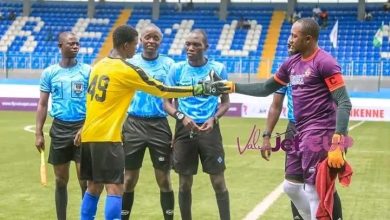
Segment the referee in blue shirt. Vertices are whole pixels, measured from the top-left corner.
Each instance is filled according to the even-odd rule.
[[[58,46],[61,51],[62,58],[58,64],[51,65],[44,70],[41,76],[40,83],[40,96],[36,116],[36,133],[35,145],[39,151],[46,149],[43,131],[43,127],[47,116],[49,95],[51,95],[52,101],[50,114],[54,119],[50,131],[51,142],[48,162],[53,165],[56,180],[55,189],[55,196],[57,219],[62,220],[66,220],[67,198],[67,186],[69,178],[69,173],[70,161],[74,160],[76,164],[77,175],[83,196],[87,186],[85,181],[80,181],[80,148],[74,145],[74,141],[78,142],[80,134],[79,131],[83,124],[85,117],[86,105],[86,94],[90,70],[90,66],[79,62],[76,59],[80,47],[79,40],[76,35],[70,32],[64,32],[59,35],[59,41]]]
[[[124,191],[122,205],[122,219],[125,220],[129,219],[134,199],[134,192],[139,176],[146,148],[148,147],[155,173],[156,180],[160,190],[160,201],[163,214],[165,220],[172,220],[174,212],[174,196],[170,177],[171,161],[171,145],[172,135],[167,118],[167,114],[163,108],[163,99],[138,90],[135,94],[128,110],[128,116],[123,126],[123,138],[124,150],[126,155],[125,162],[125,176]],[[168,73],[169,67],[175,62],[170,58],[159,53],[158,50],[162,40],[162,34],[160,28],[152,24],[148,24],[141,32],[141,37],[140,39],[143,49],[142,53],[138,53],[132,58],[127,61],[132,64],[141,68],[156,80],[164,82]]]
[[[219,211],[220,219],[225,220],[230,219],[229,196],[224,177],[225,163],[225,159],[221,133],[218,118],[222,117],[229,108],[229,96],[225,94],[221,96],[221,104],[218,103],[220,97],[208,96],[188,97],[175,100],[175,104],[170,100],[165,100],[165,107],[168,113],[176,119],[175,136],[173,146],[173,157],[174,169],[179,175],[179,204],[182,220],[188,220],[192,219],[191,210],[191,190],[193,182],[193,176],[197,173],[199,157],[200,158],[204,172],[209,174],[211,182],[215,192]],[[185,42],[185,48],[188,60],[174,64],[171,68],[166,81],[166,85],[176,86],[193,85],[201,81],[217,79],[227,79],[227,73],[224,65],[218,62],[208,60],[205,56],[205,52],[208,48],[208,41],[204,30],[194,29],[188,36]]]

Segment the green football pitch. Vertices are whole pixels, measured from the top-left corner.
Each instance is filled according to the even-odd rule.
[[[0,167],[0,219],[23,219],[30,220],[55,219],[54,188],[54,178],[52,167],[48,165],[48,187],[40,186],[39,175],[40,156],[34,145],[34,134],[35,114],[30,112],[0,112],[0,138],[1,142]],[[370,219],[375,220],[390,219],[390,122],[351,122],[349,127],[356,127],[350,131],[350,135],[354,140],[354,144],[348,153],[348,160],[353,167],[354,173],[350,187],[344,188],[337,184],[343,207],[344,220],[353,220]],[[258,150],[252,149],[240,154],[237,147],[237,138],[239,138],[241,146],[245,145],[255,125],[262,130],[265,123],[264,119],[224,118],[220,121],[223,134],[225,148],[227,169],[225,175],[230,195],[231,215],[233,220],[243,219],[276,188],[281,184],[284,174],[284,153],[280,151],[273,154],[269,162],[262,159]],[[132,215],[132,219],[151,220],[162,219],[159,197],[159,191],[154,176],[149,156],[146,154],[139,181],[136,190]],[[208,175],[204,174],[200,169],[194,180],[192,193],[193,199],[192,205],[193,219],[211,220],[218,219],[218,212],[214,194]],[[289,200],[284,193],[274,196],[274,200],[258,219],[273,220],[286,220],[291,219]],[[75,174],[74,165],[72,165],[71,176],[68,188],[68,219],[79,219],[80,194]],[[177,174],[171,173],[175,197],[175,219],[181,219],[177,202],[178,181]],[[103,219],[104,193],[100,200],[96,219]],[[283,132],[287,122],[281,119],[275,131]],[[45,127],[46,133],[50,125],[49,119]],[[49,146],[49,138],[46,134],[46,146]]]

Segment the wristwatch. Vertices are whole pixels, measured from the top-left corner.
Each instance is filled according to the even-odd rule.
[[[271,133],[267,131],[264,131],[262,135],[263,138],[266,137],[270,138],[271,137]]]
[[[185,116],[184,113],[180,112],[181,111],[176,111],[174,114],[174,118],[175,116],[176,120],[181,121],[183,120]]]

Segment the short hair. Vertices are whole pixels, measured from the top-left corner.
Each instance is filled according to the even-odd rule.
[[[206,45],[208,45],[208,38],[206,32],[202,29],[195,29],[190,32],[191,33],[198,33],[202,35],[203,37],[203,43]]]
[[[302,32],[303,32],[307,35],[311,35],[312,37],[318,41],[319,37],[320,27],[316,21],[314,19],[310,18],[302,18],[298,20],[295,22],[299,22],[302,26]]]
[[[162,39],[163,35],[161,29],[159,27],[152,23],[150,23],[146,25],[142,28],[141,32],[141,36],[144,36],[145,34],[148,29],[155,29],[159,34]]]
[[[65,31],[58,34],[58,43],[61,44],[63,43],[64,38],[68,36],[69,35],[78,36],[74,33],[69,31]]]
[[[138,32],[132,27],[128,25],[121,25],[114,30],[113,35],[113,44],[114,48],[118,48],[128,42],[132,42],[138,39]]]

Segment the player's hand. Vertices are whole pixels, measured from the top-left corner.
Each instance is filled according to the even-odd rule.
[[[213,117],[209,118],[206,122],[201,125],[203,126],[200,126],[200,130],[201,132],[205,132],[207,133],[211,132],[215,123],[215,119],[216,118]]]
[[[225,92],[221,92],[217,86],[212,83],[212,81],[204,81],[202,82],[198,82],[200,83],[194,86],[193,87],[193,92],[194,96],[202,95],[206,95],[208,96],[212,95],[214,96],[218,96],[224,93]]]
[[[230,81],[222,80],[222,78],[213,70],[215,69],[211,69],[208,75],[209,75],[210,80],[202,81],[198,83],[199,84],[194,86],[194,95],[207,95],[220,96],[218,95],[234,92],[234,83]]]
[[[345,155],[343,147],[343,136],[339,134],[334,134],[332,138],[332,143],[331,147],[328,152],[328,166],[332,168],[340,168],[344,166],[345,162]]]
[[[220,81],[216,81],[211,84],[211,88],[215,89],[216,90],[218,94],[223,94],[234,93],[235,91],[235,86],[234,82],[230,81],[222,80]]]
[[[45,142],[43,133],[41,134],[36,134],[35,143],[35,145],[38,151],[40,152],[45,149]]]
[[[262,158],[263,158],[268,161],[269,161],[271,154],[271,147],[270,138],[268,137],[264,137],[263,139],[263,143],[260,151],[261,151]]]
[[[73,141],[75,146],[79,147],[81,144],[81,135],[82,129],[79,129],[79,130],[76,134]]]
[[[187,129],[192,131],[193,132],[197,132],[201,129],[200,128],[190,117],[185,116],[182,122],[185,128],[187,128]]]

